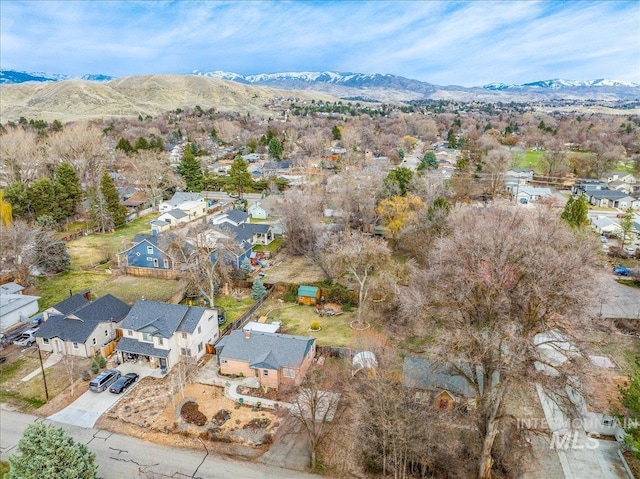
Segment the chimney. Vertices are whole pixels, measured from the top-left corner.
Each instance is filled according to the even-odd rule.
[[[251,335],[251,330],[247,328],[247,329],[244,330],[245,334],[245,339],[250,339]]]

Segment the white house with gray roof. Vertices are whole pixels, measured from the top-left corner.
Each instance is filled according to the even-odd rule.
[[[101,347],[107,345],[116,338],[116,330],[119,324],[130,310],[130,306],[112,295],[108,294],[94,301],[89,301],[83,293],[79,293],[58,304],[53,311],[49,310],[46,321],[44,321],[34,335],[41,350],[89,358],[94,356],[99,352]],[[66,311],[61,314],[60,310]]]
[[[187,192],[176,192],[171,199],[160,203],[159,210],[162,213],[177,209],[187,212],[195,207],[193,206],[202,205],[206,210],[206,204],[204,198],[201,193]]]
[[[16,283],[4,283],[0,288],[0,331],[4,332],[14,326],[38,312],[39,308],[38,301],[40,297],[21,294],[24,287]]]
[[[116,348],[121,361],[131,360],[144,360],[153,368],[159,368],[166,373],[183,358],[197,362],[206,352],[206,344],[213,344],[218,336],[217,310],[198,307],[152,301],[139,300],[135,304],[121,323],[122,337]]]

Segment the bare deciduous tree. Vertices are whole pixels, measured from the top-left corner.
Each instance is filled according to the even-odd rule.
[[[358,295],[359,299],[356,326],[361,328],[364,324],[362,314],[369,296],[372,275],[376,269],[383,269],[390,258],[390,251],[384,240],[353,231],[336,238],[335,242],[326,253],[328,263],[334,277],[339,278],[346,275],[354,278],[358,285]]]
[[[511,393],[526,384],[537,381],[552,398],[568,410],[572,405],[567,396],[567,386],[578,387],[572,379],[579,371],[579,361],[570,348],[578,344],[580,333],[589,328],[583,312],[593,275],[594,245],[590,239],[578,236],[564,226],[550,208],[534,211],[494,207],[469,209],[455,212],[450,223],[451,233],[437,242],[428,267],[416,272],[400,308],[406,318],[416,318],[435,335],[437,347],[432,351],[435,357],[446,357],[476,392],[478,412],[477,433],[481,443],[476,472],[478,478],[491,478],[497,436],[503,423],[505,402]],[[562,361],[549,360],[549,349],[561,355]]]

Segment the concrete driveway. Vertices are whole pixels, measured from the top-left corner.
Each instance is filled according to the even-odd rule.
[[[124,397],[131,388],[135,387],[140,380],[144,377],[154,375],[155,370],[145,366],[133,363],[126,363],[121,365],[117,368],[123,375],[132,372],[138,373],[140,377],[138,381],[128,388],[124,393],[118,394],[111,393],[107,390],[100,393],[93,392],[88,390],[71,404],[62,410],[48,417],[51,421],[87,428],[92,428],[101,415],[108,411],[115,404]]]

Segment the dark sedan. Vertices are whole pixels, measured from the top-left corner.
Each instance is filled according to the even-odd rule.
[[[110,393],[119,394],[125,391],[131,385],[136,382],[139,376],[135,373],[127,373],[116,381],[109,389]]]

